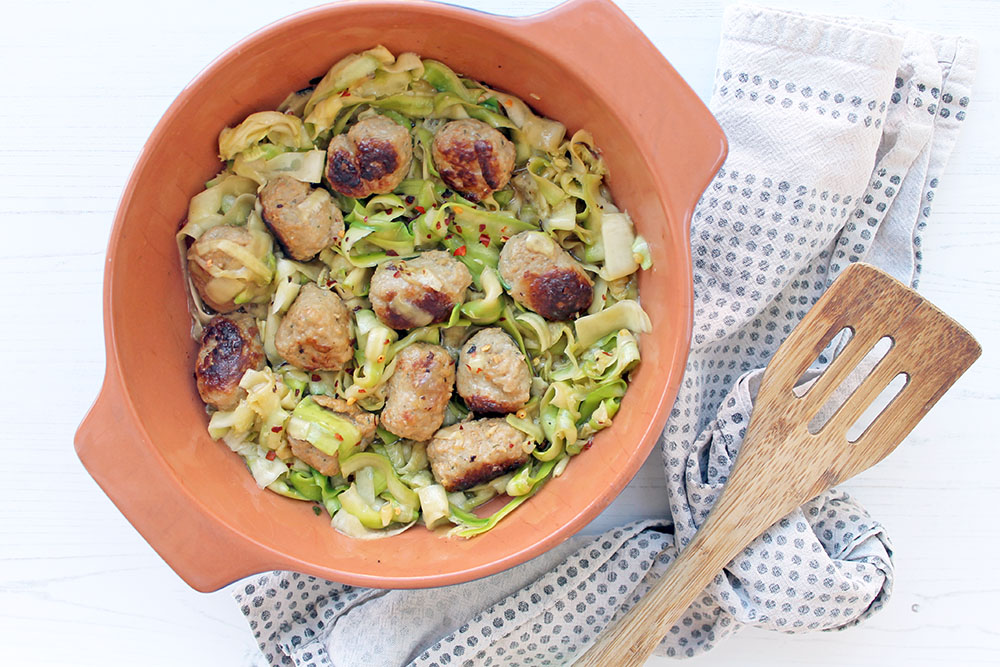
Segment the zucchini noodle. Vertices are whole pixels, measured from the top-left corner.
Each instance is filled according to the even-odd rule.
[[[230,301],[255,319],[267,364],[242,376],[240,401],[230,410],[210,409],[209,434],[241,455],[258,485],[282,496],[311,503],[329,515],[334,529],[359,540],[390,536],[417,524],[465,539],[490,530],[564,471],[572,458],[589,447],[595,434],[612,424],[640,356],[637,335],[652,330],[638,299],[636,273],[651,266],[650,248],[626,212],[617,209],[605,182],[607,168],[591,134],[582,129],[569,134],[561,123],[537,115],[523,100],[460,75],[443,63],[377,47],[342,58],[313,86],[290,94],[278,109],[258,111],[219,135],[219,155],[225,166],[193,199],[176,239],[188,281],[194,338],[198,339],[215,312],[210,304]],[[324,400],[338,399],[372,414],[383,410],[399,353],[414,342],[441,345],[455,358],[464,339],[486,326],[500,327],[528,359],[531,398],[505,422],[524,435],[527,461],[512,471],[463,491],[448,493],[431,472],[426,443],[402,439],[379,427],[367,442],[356,424],[320,407]],[[325,188],[327,145],[357,122],[381,114],[410,133],[413,151],[408,173],[392,192],[355,198],[332,191],[333,202],[343,215],[344,233],[309,261],[295,261],[264,223],[259,190],[280,176]],[[447,320],[400,333],[381,321],[368,297],[373,270],[392,259],[406,260],[429,250],[446,250],[468,268],[473,284]],[[541,232],[578,261],[593,284],[594,302],[574,320],[550,321],[516,302],[498,267],[500,252],[510,237],[525,231]],[[276,334],[303,287],[311,283],[336,292],[349,310],[354,341],[353,359],[341,371],[305,371],[286,362],[277,349]],[[448,188],[434,159],[434,135],[450,120],[477,119],[500,132],[515,145],[515,168],[508,184],[475,202]],[[290,437],[306,441],[336,461],[335,474],[325,474],[295,455]],[[471,412],[455,395],[447,405],[443,427],[471,419]],[[478,516],[473,510],[499,495],[507,498],[491,516]]]

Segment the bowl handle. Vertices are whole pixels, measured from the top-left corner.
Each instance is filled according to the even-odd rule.
[[[643,151],[671,205],[672,223],[681,225],[683,236],[687,237],[690,217],[699,198],[724,161],[728,149],[725,135],[706,106],[644,34],[612,0],[569,0],[549,10],[532,16],[507,19],[528,42],[548,44],[568,68],[586,70],[588,78],[600,94],[635,108],[639,112],[624,120],[636,137],[643,137]],[[585,63],[580,61],[580,40],[611,46],[586,50]],[[682,124],[687,129],[683,134],[666,130]]]
[[[214,591],[244,576],[289,565],[261,546],[235,533],[197,503],[183,488],[173,474],[145,474],[147,470],[170,470],[150,443],[124,393],[118,368],[109,359],[109,366],[101,392],[76,433],[75,449],[83,465],[116,506],[153,548],[184,581],[200,592]]]

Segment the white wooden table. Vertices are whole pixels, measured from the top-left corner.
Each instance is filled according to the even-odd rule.
[[[4,480],[0,488],[0,663],[12,665],[262,665],[250,632],[227,591],[206,595],[190,590],[145,543],[86,474],[72,450],[72,435],[100,386],[104,365],[101,311],[103,258],[113,212],[135,157],[157,120],[183,86],[210,60],[246,34],[312,2],[174,0],[167,3],[41,0],[6,6],[0,52],[0,211],[5,244],[0,261],[0,300],[7,314],[0,336],[6,371],[0,394]],[[896,591],[887,608],[863,626],[843,633],[790,636],[747,630],[698,661],[703,665],[892,665],[1000,663],[1000,616],[996,575],[999,447],[990,418],[1000,407],[996,378],[1000,375],[1000,229],[997,224],[1000,182],[1000,3],[983,0],[854,0],[838,3],[771,0],[773,4],[904,20],[923,29],[967,34],[982,40],[979,74],[967,122],[935,201],[932,225],[926,232],[922,291],[976,334],[986,350],[982,358],[887,462],[846,486],[887,526],[896,545]],[[710,94],[723,0],[622,0],[622,6],[705,99]],[[666,510],[656,460],[652,460],[592,530]],[[553,5],[553,0],[463,0],[465,4],[497,13],[528,14]],[[949,454],[932,466],[930,452]]]

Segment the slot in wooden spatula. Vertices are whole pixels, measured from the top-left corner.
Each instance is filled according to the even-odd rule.
[[[873,266],[855,264],[846,269],[782,344],[764,372],[747,432],[725,488],[703,525],[656,585],[575,664],[585,666],[640,665],[695,598],[736,555],[775,522],[830,487],[857,474],[885,458],[980,354],[982,348],[966,330],[916,293]],[[810,434],[809,423],[834,392],[883,337],[891,338],[892,347],[851,395],[818,431]],[[846,327],[854,335],[805,395],[798,396],[792,388],[833,337]],[[850,443],[846,433],[898,374],[905,374],[907,383],[857,439]]]

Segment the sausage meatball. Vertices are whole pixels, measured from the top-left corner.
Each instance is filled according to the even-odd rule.
[[[593,298],[593,283],[578,262],[543,232],[524,231],[509,239],[501,250],[498,267],[501,275],[506,283],[511,286],[510,294],[518,303],[550,320],[565,320],[591,305]]]
[[[427,441],[442,424],[455,381],[455,363],[446,350],[440,346],[426,343],[416,343],[408,346],[397,354],[395,371],[388,382],[388,397],[380,418],[382,427],[400,437],[421,441]]]
[[[271,251],[270,236],[263,232],[253,233],[245,227],[232,225],[218,225],[205,232],[188,248],[187,257],[190,277],[203,302],[219,313],[228,313],[237,310],[241,306],[234,301],[241,294],[250,294],[250,302],[256,302],[267,294],[270,277],[265,281],[261,280],[250,271],[241,260],[219,248],[220,242],[233,242],[264,263]],[[228,272],[232,276],[213,276],[209,269],[216,272]]]
[[[472,276],[465,265],[445,251],[428,251],[411,260],[390,260],[380,265],[372,276],[369,295],[374,311],[382,322],[394,329],[408,329],[446,321],[455,305],[464,301],[467,288],[472,283]]]
[[[513,143],[497,130],[482,121],[474,119],[461,119],[446,123],[435,135],[432,146],[432,157],[442,179],[453,189],[471,201],[478,202],[493,192],[504,187],[509,180],[515,163],[516,150]]]
[[[288,255],[297,261],[308,261],[340,239],[344,232],[344,224],[341,212],[334,203],[330,194],[322,188],[312,188],[307,184],[288,176],[280,176],[269,181],[260,191],[259,198],[262,208],[262,217]]]
[[[320,288],[314,282],[303,286],[277,329],[275,336],[275,346],[279,354],[292,365],[305,370],[340,370],[352,359],[354,352],[350,313],[339,296],[334,292]]]
[[[220,410],[233,410],[247,393],[238,384],[247,370],[258,370],[264,367],[264,354],[259,330],[253,317],[243,312],[230,315],[215,316],[203,330],[195,368],[196,381],[199,394],[204,402]]]
[[[428,445],[426,451],[434,478],[449,492],[461,491],[492,479],[521,466],[531,457],[525,449],[528,439],[525,434],[509,425],[503,418],[492,418],[465,422],[450,426],[438,431]]]
[[[358,121],[347,133],[334,136],[328,147],[326,177],[331,187],[336,191],[354,198],[390,192],[403,180],[409,169],[412,158],[412,141],[408,130],[386,117],[377,115]]]
[[[361,409],[355,404],[350,404],[341,399],[323,395],[317,395],[312,397],[317,404],[352,422],[358,429],[361,434],[361,449],[367,447],[374,439],[376,431],[375,416]],[[292,452],[295,456],[325,475],[333,475],[338,474],[340,470],[338,455],[329,455],[304,440],[289,437],[289,442]]]
[[[499,414],[515,412],[526,404],[530,397],[531,378],[526,360],[513,339],[499,328],[488,328],[480,331],[470,338],[461,349],[457,373],[457,390],[471,410],[477,413],[490,413]]]

